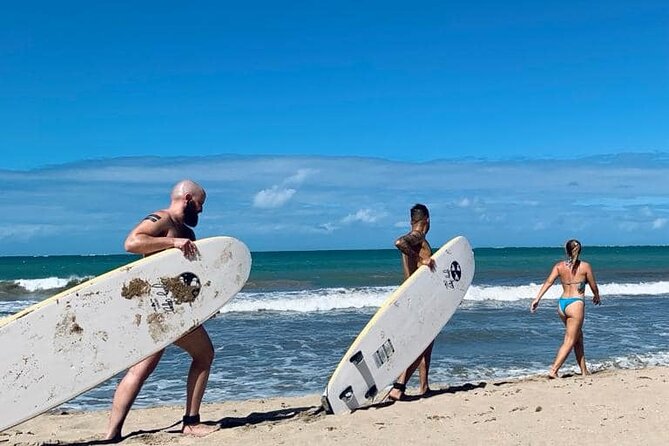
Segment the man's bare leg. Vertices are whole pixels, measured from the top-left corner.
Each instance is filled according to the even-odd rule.
[[[408,382],[415,371],[417,369],[423,358],[422,354],[411,364],[407,370],[403,372],[393,385],[394,386],[388,395],[388,398],[392,400],[397,401],[401,400],[404,396],[406,383]]]
[[[434,340],[422,354],[411,364],[407,370],[400,375],[396,382],[400,386],[406,386],[406,384],[410,379],[414,372],[421,366],[421,371],[418,373],[427,373],[429,370],[430,357],[425,361],[427,352],[431,356],[432,347],[434,342]],[[392,389],[388,395],[389,399],[397,401],[401,400],[404,395],[404,391],[395,387]],[[423,378],[421,374],[421,388],[423,383]]]
[[[211,426],[200,423],[198,417],[201,404],[203,398],[214,357],[214,350],[210,339],[205,329],[201,325],[199,327],[179,339],[175,344],[185,350],[192,357],[192,361],[188,376],[187,386],[186,407],[186,417],[184,421],[190,421],[184,424],[182,432],[185,434],[197,436],[205,436],[219,428],[216,426]]]
[[[426,349],[421,356],[422,359],[418,366],[420,386],[419,391],[419,395],[428,395],[430,391],[428,378],[429,374],[429,370],[431,359],[431,355],[434,344],[434,340]]]
[[[124,377],[119,383],[115,392],[113,399],[106,440],[117,440],[121,438],[123,424],[144,382],[153,371],[162,357],[164,349],[143,360],[129,369]]]

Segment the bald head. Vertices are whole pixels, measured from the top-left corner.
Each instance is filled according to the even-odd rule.
[[[191,180],[186,179],[179,182],[173,187],[171,194],[171,198],[173,201],[182,199],[187,195],[200,198],[205,198],[206,194],[204,190],[200,185],[195,182]]]
[[[206,196],[204,189],[198,184],[191,180],[182,180],[173,187],[171,195],[171,203],[170,208],[174,215],[181,216],[186,226],[195,227],[198,222],[198,215],[202,212]]]

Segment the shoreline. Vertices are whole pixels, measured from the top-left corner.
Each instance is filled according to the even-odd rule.
[[[497,444],[553,444],[565,441],[587,441],[593,444],[665,444],[669,434],[669,411],[665,410],[669,395],[669,367],[650,367],[639,369],[609,369],[596,372],[586,377],[568,375],[554,381],[541,376],[520,379],[472,383],[456,386],[436,386],[430,397],[388,404],[378,404],[342,416],[326,415],[320,409],[320,395],[236,401],[203,404],[201,414],[203,419],[222,428],[205,438],[186,437],[178,434],[183,406],[164,406],[132,410],[125,425],[123,445],[161,444],[166,445],[229,444],[256,446],[260,444],[304,445],[340,441],[390,445],[415,444],[453,444],[493,442]],[[72,445],[98,445],[107,423],[108,410],[59,413],[52,411],[0,433],[0,444],[21,446]]]

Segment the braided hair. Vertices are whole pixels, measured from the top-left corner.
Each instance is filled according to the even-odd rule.
[[[579,261],[579,255],[580,257],[582,247],[580,242],[576,239],[572,239],[567,241],[565,245],[565,249],[568,259],[566,262],[567,266],[569,266],[573,273],[575,273],[578,267]]]

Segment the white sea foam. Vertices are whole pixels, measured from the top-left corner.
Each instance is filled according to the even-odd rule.
[[[223,308],[220,312],[290,311],[303,313],[344,309],[375,308],[380,306],[396,288],[392,286],[385,287],[329,288],[294,291],[252,292],[242,292]],[[471,286],[464,299],[469,302],[486,301],[511,302],[535,298],[542,284],[531,283],[516,286],[482,285]],[[660,281],[656,282],[626,283],[608,283],[599,285],[600,293],[603,297],[612,296],[622,297],[647,295],[652,296],[669,296],[669,281]],[[37,279],[21,279],[9,281],[31,293],[62,288],[74,281],[79,281],[84,279],[75,276],[67,278],[52,277]],[[557,299],[561,292],[561,286],[555,285],[547,292],[543,299]],[[589,288],[586,296],[591,296]]]
[[[222,309],[221,312],[288,311],[305,313],[310,312],[373,307],[379,307],[383,302],[397,288],[393,287],[367,287],[365,288],[332,288],[286,292],[275,292],[259,293],[245,292],[241,293]],[[540,289],[540,283],[516,286],[471,286],[465,297],[465,301],[495,301],[510,302],[534,298]],[[632,296],[647,295],[660,296],[665,295],[669,297],[669,282],[649,282],[651,283],[621,284],[615,283],[599,285],[600,293],[603,296]],[[546,294],[544,299],[557,299],[561,292],[561,287],[555,285]]]
[[[16,313],[28,307],[37,303],[37,300],[20,300],[18,301],[0,301],[0,320],[4,316],[8,316]]]
[[[522,379],[545,374],[550,364],[542,364],[534,363],[525,367],[512,366],[508,367],[492,367],[482,365],[478,367],[465,369],[463,373],[455,373],[449,365],[450,361],[436,358],[431,367],[431,381],[447,383],[451,385],[469,382],[509,379]],[[593,360],[588,360],[588,368],[593,372],[614,369],[640,369],[657,366],[669,366],[669,352],[664,351],[613,357],[599,361]],[[571,363],[565,365],[560,371],[560,375],[569,374],[579,374],[580,372],[577,366]]]
[[[244,292],[239,294],[228,304],[222,308],[222,312],[283,311],[303,312],[330,311],[340,309],[351,309],[371,307],[379,307],[384,300],[391,294],[395,287],[370,287],[368,288],[333,288],[287,292],[254,293]]]
[[[73,276],[68,278],[51,277],[35,279],[20,279],[12,281],[16,284],[29,292],[33,292],[56,289],[65,287],[69,283],[74,280],[79,280],[80,278]]]
[[[515,301],[525,299],[533,299],[537,294],[541,288],[542,284],[531,283],[527,285],[511,286],[472,286],[468,291],[465,300],[478,301],[490,300],[501,301]],[[630,296],[651,295],[656,296],[669,295],[669,282],[665,281],[658,282],[626,283],[611,283],[598,285],[601,296]],[[562,290],[561,286],[557,285],[550,288],[544,296],[544,299],[556,299],[560,297]],[[588,287],[586,296],[592,296]]]
[[[629,369],[638,369],[651,366],[669,366],[669,351],[663,352],[652,352],[640,354],[636,354],[625,356],[621,356],[602,361],[592,363],[592,370],[600,370],[612,368]]]

